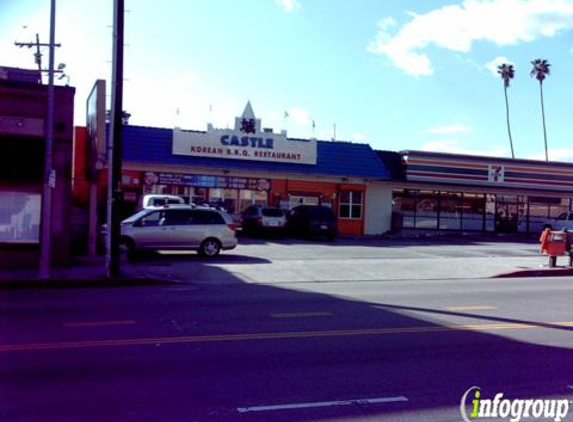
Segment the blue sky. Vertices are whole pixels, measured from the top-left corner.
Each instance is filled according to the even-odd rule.
[[[500,156],[510,156],[502,81],[495,73],[495,63],[507,62],[515,65],[516,75],[508,91],[515,153],[518,158],[544,158],[538,82],[529,75],[532,59],[543,58],[551,63],[551,74],[544,83],[545,102],[550,160],[573,161],[572,129],[573,95],[573,0],[214,0],[176,1],[126,0],[125,109],[132,114],[131,124],[204,130],[209,121],[217,127],[231,126],[249,99],[264,127],[287,130],[290,137],[331,139],[336,124],[336,140],[368,143],[377,149],[400,150],[415,149]],[[64,62],[71,86],[77,87],[75,125],[85,125],[85,101],[96,78],[110,79],[112,0],[57,0],[57,41],[63,45],[56,51],[56,63]],[[15,47],[14,41],[31,41],[37,32],[48,41],[49,0],[0,0],[0,65],[35,68],[32,51]]]

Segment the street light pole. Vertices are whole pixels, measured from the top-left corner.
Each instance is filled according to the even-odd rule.
[[[51,249],[52,207],[52,190],[55,186],[55,172],[52,168],[53,157],[54,131],[54,68],[55,56],[55,24],[56,0],[51,0],[50,23],[49,58],[48,82],[47,95],[47,106],[45,126],[45,155],[41,218],[40,249],[39,279],[48,279],[50,276]]]

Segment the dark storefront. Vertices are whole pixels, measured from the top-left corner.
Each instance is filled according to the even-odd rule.
[[[539,233],[544,224],[572,208],[573,188],[573,165],[562,163],[494,158],[413,151],[401,152],[404,172],[393,191],[394,210],[402,215],[402,229],[425,230],[478,231],[505,233]]]
[[[45,148],[45,121],[47,94],[47,86],[41,84],[39,71],[4,67],[0,68],[0,268],[35,266],[39,263],[41,211]],[[70,182],[71,177],[74,88],[57,86],[55,90],[55,112],[53,166],[56,175],[52,198],[51,240],[54,246],[52,252],[52,264],[64,264],[70,261],[71,255],[68,226],[71,195]]]

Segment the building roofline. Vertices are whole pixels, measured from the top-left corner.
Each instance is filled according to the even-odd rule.
[[[484,160],[501,162],[509,164],[514,164],[545,165],[559,165],[569,167],[573,167],[573,163],[561,161],[548,161],[531,159],[513,158],[506,157],[484,156],[468,154],[456,154],[440,152],[436,152],[416,150],[403,150],[398,153],[403,156],[414,155],[418,156],[448,158],[457,160],[476,161],[484,161]]]

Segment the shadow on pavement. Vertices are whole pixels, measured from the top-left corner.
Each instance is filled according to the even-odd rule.
[[[466,235],[455,234],[434,236],[410,237],[398,237],[384,236],[362,237],[340,236],[333,241],[329,241],[321,237],[313,238],[303,237],[281,236],[274,234],[247,235],[241,234],[239,243],[245,245],[263,245],[270,242],[288,245],[309,244],[319,244],[327,246],[363,246],[372,247],[385,246],[398,247],[449,245],[469,246],[474,245],[480,245],[485,243],[493,245],[499,244],[505,246],[508,242],[538,247],[539,243],[536,239],[524,236],[512,236]]]
[[[153,251],[146,251],[144,252],[139,252],[133,263],[151,265],[171,265],[172,263],[187,262],[202,264],[222,264],[226,263],[247,264],[260,264],[271,263],[268,259],[233,253],[232,254],[223,252],[218,256],[211,258],[202,257],[195,252],[191,251],[188,252],[184,251],[177,252],[169,251],[163,251],[159,252]]]
[[[267,285],[247,284],[238,280],[232,285],[207,285],[156,286],[138,289],[68,289],[11,292],[11,302],[0,309],[0,419],[4,421],[266,421],[301,421],[420,420],[461,420],[459,408],[462,395],[473,386],[480,386],[483,399],[492,399],[499,391],[509,398],[567,398],[572,391],[567,388],[573,381],[573,343],[567,329],[550,321],[530,321],[409,306],[403,303],[373,303]],[[131,325],[74,330],[62,328],[62,322],[99,320],[135,322]],[[431,315],[467,317],[471,324],[487,324],[489,331],[433,321]],[[407,399],[388,403],[373,403],[363,399],[402,398]],[[569,347],[543,345],[548,338],[557,339]],[[331,403],[326,406],[295,408],[304,403]],[[534,327],[514,329],[509,324],[524,323]],[[332,402],[361,399],[348,405],[336,405]],[[220,268],[220,278],[233,277]],[[198,273],[206,262],[196,260]]]

